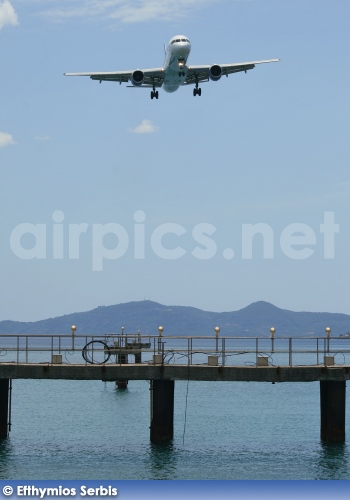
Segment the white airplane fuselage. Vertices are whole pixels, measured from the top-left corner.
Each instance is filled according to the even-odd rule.
[[[191,44],[185,36],[181,35],[172,38],[170,41],[166,51],[166,55],[164,65],[165,78],[162,87],[166,92],[171,93],[176,91],[185,82],[187,74],[187,60],[191,50]]]

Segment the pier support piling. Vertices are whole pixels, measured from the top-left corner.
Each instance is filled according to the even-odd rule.
[[[151,399],[151,415],[150,438],[151,442],[158,443],[163,443],[173,439],[174,404],[174,388],[175,384],[173,380],[152,380],[150,389]]]
[[[341,443],[345,441],[345,405],[346,383],[345,381],[320,381],[320,398],[321,420],[321,440],[330,443]]]
[[[0,379],[0,438],[7,438],[9,433],[10,423],[9,415],[10,405],[10,379]]]

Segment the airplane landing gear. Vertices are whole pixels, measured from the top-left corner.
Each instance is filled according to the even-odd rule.
[[[196,74],[195,77],[195,85],[196,85],[194,90],[193,91],[193,96],[197,96],[195,95],[201,96],[201,88],[198,87],[199,82],[198,81],[198,74]]]
[[[157,90],[156,92],[155,86],[155,82],[153,77],[152,81],[153,89],[151,92],[151,99],[156,98],[158,101],[159,94]]]

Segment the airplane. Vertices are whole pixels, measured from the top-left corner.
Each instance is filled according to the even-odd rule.
[[[188,66],[187,62],[191,49],[191,44],[187,37],[182,35],[178,35],[170,39],[167,49],[164,43],[165,57],[164,66],[159,68],[145,69],[143,70],[139,69],[128,71],[100,72],[86,73],[64,73],[65,76],[88,76],[93,80],[119,82],[119,84],[131,82],[131,87],[141,87],[152,88],[151,95],[151,99],[158,99],[159,95],[158,88],[162,88],[169,93],[175,92],[180,86],[187,85],[195,85],[193,92],[193,96],[201,96],[201,90],[199,83],[211,81],[218,81],[223,76],[244,71],[245,73],[249,70],[254,68],[256,64],[277,62],[281,59],[274,59],[240,63],[226,64],[219,64],[196,66]]]

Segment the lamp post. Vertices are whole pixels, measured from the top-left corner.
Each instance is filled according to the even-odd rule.
[[[219,337],[220,329],[217,325],[217,327],[215,327],[214,332],[215,330],[216,340],[216,352],[218,352],[218,339]]]
[[[72,350],[74,350],[74,337],[76,329],[76,326],[74,325],[71,326],[72,338]]]
[[[325,332],[326,330],[327,338],[327,351],[329,354],[330,350],[330,339],[331,329],[330,327],[326,327]]]
[[[162,326],[159,326],[158,329],[159,336],[158,343],[158,353],[161,353],[162,351],[161,346],[162,348],[162,344],[161,339],[164,329]]]
[[[274,342],[275,328],[273,327],[270,328],[271,338],[271,351],[273,354],[274,350]]]

